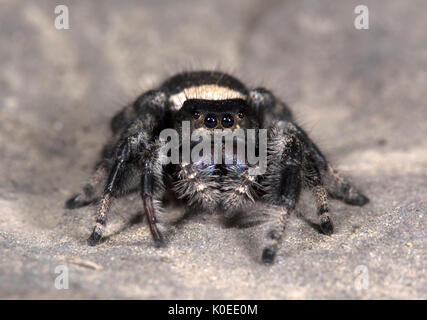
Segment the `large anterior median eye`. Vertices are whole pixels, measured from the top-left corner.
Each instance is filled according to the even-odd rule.
[[[221,122],[222,126],[225,128],[229,128],[233,126],[234,122],[234,118],[229,114],[225,114],[222,119]]]
[[[207,128],[215,128],[217,125],[217,120],[214,114],[208,114],[205,118],[204,123]]]

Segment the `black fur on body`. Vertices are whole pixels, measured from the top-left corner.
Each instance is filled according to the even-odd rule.
[[[265,88],[248,89],[237,79],[221,72],[200,71],[179,74],[169,79],[158,88],[144,93],[114,116],[111,123],[113,138],[104,148],[102,157],[93,176],[82,192],[65,202],[67,208],[77,208],[99,200],[96,223],[88,242],[92,246],[100,241],[106,224],[107,214],[112,200],[134,190],[140,190],[142,205],[155,241],[162,242],[163,238],[158,226],[156,217],[166,196],[172,196],[185,202],[189,207],[202,209],[206,211],[219,211],[229,216],[243,213],[249,217],[263,209],[266,215],[274,212],[277,221],[266,235],[267,243],[261,255],[264,262],[273,262],[289,215],[295,210],[302,188],[310,189],[316,202],[322,232],[329,235],[334,231],[328,212],[327,196],[343,201],[348,204],[361,206],[368,202],[367,198],[337,173],[328,163],[323,155],[303,130],[294,123],[289,108]],[[180,133],[183,119],[191,122],[191,130],[202,128],[209,130],[216,128],[268,129],[268,165],[265,174],[252,177],[248,173],[250,165],[183,163],[176,165],[162,165],[159,159],[161,143],[158,136],[163,129],[174,128]],[[103,183],[104,190],[98,189]],[[254,206],[255,202],[263,205]]]

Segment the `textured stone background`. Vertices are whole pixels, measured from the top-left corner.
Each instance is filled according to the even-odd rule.
[[[370,8],[370,30],[358,31],[353,27],[354,9],[359,1],[320,1],[310,0],[276,1],[23,1],[1,0],[0,8],[0,298],[246,298],[250,299],[307,298],[427,298],[426,274],[427,144],[427,1],[362,1]],[[298,119],[335,165],[371,198],[371,203],[363,208],[347,206],[337,202],[331,203],[336,232],[331,238],[320,234],[309,223],[317,222],[311,202],[305,196],[301,216],[292,218],[275,266],[263,266],[257,259],[257,228],[240,229],[225,227],[217,216],[200,215],[171,227],[169,246],[158,250],[154,247],[146,224],[137,220],[140,212],[138,195],[118,201],[111,213],[107,241],[93,249],[85,244],[93,219],[93,207],[70,211],[63,209],[64,201],[82,186],[109,134],[109,118],[123,105],[173,72],[187,68],[214,67],[233,72],[253,85],[266,85],[290,104]],[[71,30],[55,30],[55,4],[68,4]],[[69,290],[54,289],[55,267],[65,264],[69,267]],[[354,270],[360,265],[368,267],[369,285],[365,290],[356,291],[357,275]]]

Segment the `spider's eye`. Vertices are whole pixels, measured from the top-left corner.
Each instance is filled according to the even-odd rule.
[[[200,117],[200,113],[196,111],[193,112],[193,117],[194,119],[198,119]]]
[[[204,122],[206,127],[209,128],[215,128],[217,125],[217,120],[215,116],[211,114],[209,114],[205,117],[205,121]]]
[[[233,126],[234,122],[234,121],[233,117],[229,114],[225,114],[222,119],[221,122],[223,127],[225,128],[229,128]]]
[[[243,112],[239,112],[238,115],[239,118],[242,119],[244,118],[244,113]]]

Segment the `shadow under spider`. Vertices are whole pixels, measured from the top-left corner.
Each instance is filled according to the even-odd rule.
[[[228,229],[236,228],[239,229],[245,229],[260,226],[271,221],[271,217],[259,215],[248,216],[241,212],[229,217],[224,216],[219,219],[222,226]],[[195,218],[203,214],[201,211],[180,207],[176,207],[172,208],[164,208],[166,213],[168,209],[179,210],[183,213],[176,218],[164,224],[168,226],[163,233],[165,241],[162,246],[170,242],[170,241],[181,227]],[[144,222],[146,218],[143,211],[138,211],[134,214],[132,214],[131,218],[119,228],[110,234],[103,237],[100,243],[103,243],[107,241],[112,237],[117,235],[137,224],[146,225]],[[319,233],[322,233],[321,229],[319,224],[313,222],[305,216],[300,211],[296,211],[293,215],[304,222]],[[156,246],[160,246],[158,243]]]
[[[257,215],[251,217],[245,216],[244,212],[241,212],[229,218],[223,217],[223,225],[227,228],[233,228],[244,229],[254,227],[272,221],[271,218],[265,216]],[[318,232],[322,233],[321,229],[320,224],[314,222],[309,219],[299,211],[295,211],[293,215],[304,222]]]
[[[112,237],[119,234],[123,232],[127,229],[137,224],[141,224],[145,221],[145,216],[142,211],[138,211],[137,213],[133,214],[130,220],[129,220],[123,225],[121,227],[110,234],[109,235],[105,235],[100,241],[100,243],[103,243]]]

